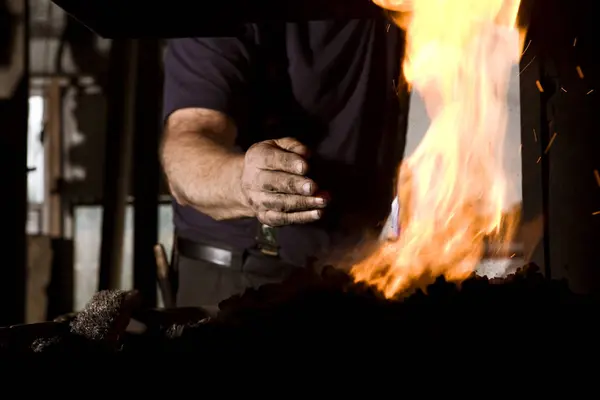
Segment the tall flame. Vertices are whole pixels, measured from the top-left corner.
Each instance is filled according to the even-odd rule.
[[[373,284],[388,297],[393,297],[417,284],[423,279],[443,275],[450,280],[463,280],[473,272],[483,257],[486,242],[491,240],[505,248],[511,241],[515,225],[514,214],[507,213],[506,204],[508,184],[503,165],[503,151],[508,115],[507,94],[511,69],[519,61],[524,37],[515,24],[521,0],[373,0],[381,7],[398,12],[396,22],[407,30],[406,56],[402,63],[406,80],[423,98],[431,123],[425,136],[413,154],[404,161],[399,171],[397,191],[401,209],[399,217],[400,233],[398,240],[385,243],[368,258],[353,267],[352,273],[356,280]]]

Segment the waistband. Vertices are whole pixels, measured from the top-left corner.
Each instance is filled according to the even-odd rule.
[[[210,263],[220,267],[263,276],[280,276],[299,268],[283,261],[278,257],[267,255],[259,249],[250,249],[243,251],[234,250],[209,244],[200,243],[180,237],[176,237],[176,241],[177,251],[180,256],[197,261],[202,261]]]
[[[176,244],[178,253],[182,256],[194,260],[207,262],[226,268],[241,269],[244,259],[244,252],[228,249],[194,241],[180,237],[176,237]]]

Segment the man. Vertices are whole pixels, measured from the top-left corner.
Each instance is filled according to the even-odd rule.
[[[398,135],[398,92],[403,34],[383,15],[377,19],[290,23],[248,24],[238,37],[177,39],[170,41],[165,58],[164,118],[165,128],[161,157],[174,199],[174,220],[177,238],[178,306],[216,306],[221,301],[249,287],[282,280],[295,269],[305,267],[315,258],[323,262],[339,262],[345,253],[351,252],[369,232],[379,230],[388,213],[392,198],[393,180],[403,149],[403,138]]]

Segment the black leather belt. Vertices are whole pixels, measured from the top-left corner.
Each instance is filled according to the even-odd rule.
[[[243,262],[243,253],[217,247],[205,244],[202,244],[179,237],[177,239],[177,249],[180,255],[187,258],[200,261],[204,261],[227,268],[232,268],[241,270]]]
[[[271,256],[261,248],[253,249],[249,249],[243,252],[230,250],[206,244],[199,243],[179,237],[177,239],[177,251],[179,255],[189,259],[211,263],[224,268],[229,268],[247,273],[259,275],[267,277],[274,277],[283,278],[298,267],[283,262],[279,257]]]

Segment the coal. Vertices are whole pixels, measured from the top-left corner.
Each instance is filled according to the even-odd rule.
[[[114,291],[101,291],[95,294],[85,309],[74,318],[70,323],[71,331],[73,334],[81,336],[93,342],[116,343],[128,325],[132,316],[133,312],[141,302],[139,293],[135,291],[130,292],[122,290],[116,290]]]
[[[259,356],[267,352],[283,352],[288,355],[327,354],[334,352],[363,350],[383,354],[417,348],[461,348],[485,344],[511,346],[517,341],[548,340],[564,343],[593,343],[599,336],[597,319],[600,302],[597,296],[572,293],[565,281],[545,279],[534,265],[529,265],[503,280],[474,276],[459,284],[447,282],[441,277],[425,288],[402,298],[390,300],[365,283],[355,283],[347,273],[328,267],[319,272],[303,269],[280,284],[269,284],[222,301],[218,315],[211,316],[202,309],[146,310],[139,308],[140,298],[138,292],[106,291],[97,293],[81,313],[49,323],[0,329],[0,353],[55,352],[63,355],[78,352],[160,354],[179,353],[223,356],[225,352],[248,356]],[[145,327],[141,332],[132,332],[126,328],[132,319]]]

